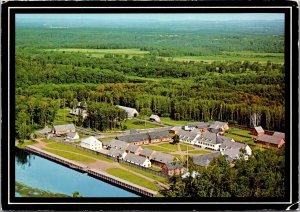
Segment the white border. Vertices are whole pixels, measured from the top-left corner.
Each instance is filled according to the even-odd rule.
[[[9,75],[10,67],[10,9],[43,9],[47,8],[52,9],[124,9],[154,9],[197,9],[204,8],[202,9],[222,8],[234,8],[245,8],[243,9],[252,8],[290,8],[290,126],[292,126],[292,77],[291,79],[292,73],[292,7],[290,6],[257,7],[241,7],[225,6],[220,7],[9,7],[8,10],[8,142],[8,149],[10,150],[10,95],[10,79],[9,81],[10,73]],[[10,201],[10,176],[9,178],[10,170],[10,165],[8,164],[8,205],[16,205],[33,204],[38,205],[55,204],[59,205],[76,204],[105,204],[122,204],[126,205],[131,204],[180,204],[178,205],[185,204],[229,204],[227,205],[236,204],[291,204],[292,202],[292,141],[292,127],[290,127],[290,189],[290,202],[98,202],[65,202],[63,203],[59,202],[47,203],[37,202],[25,203],[27,202],[19,203],[15,203]],[[10,161],[10,151],[8,151],[8,162]],[[113,13],[118,13],[117,11]],[[286,19],[285,22],[286,25]]]

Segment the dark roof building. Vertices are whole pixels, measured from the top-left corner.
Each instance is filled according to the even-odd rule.
[[[150,138],[150,140],[162,139],[166,138],[170,138],[169,132],[165,130],[166,131],[157,131],[149,132],[148,134]]]
[[[146,148],[142,149],[142,150],[139,155],[145,157],[150,158],[151,160],[153,153],[154,155],[155,151],[147,148]]]
[[[129,145],[129,144],[123,141],[119,140],[112,139],[114,140],[111,140],[103,142],[103,146],[106,146],[106,148],[110,148],[124,150],[125,152],[125,150]]]
[[[162,163],[166,164],[169,163],[173,162],[175,157],[171,155],[160,152],[155,152],[152,156],[151,160]]]
[[[134,134],[119,136],[115,137],[119,140],[129,143],[131,143],[143,141],[147,141],[148,140],[149,142],[149,137],[148,133],[138,133]]]
[[[205,167],[209,165],[209,164],[213,159],[214,158],[218,158],[221,154],[220,152],[216,152],[214,153],[202,155],[197,155],[191,156],[193,160],[193,163],[196,165]]]
[[[129,144],[129,145],[126,150],[126,151],[134,154],[138,154],[142,149],[140,146],[132,144]]]

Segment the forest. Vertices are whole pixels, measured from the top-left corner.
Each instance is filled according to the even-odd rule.
[[[266,24],[270,30],[266,32],[259,29],[229,27],[231,30],[218,26],[202,25],[197,29],[179,24],[173,28],[161,26],[156,27],[116,28],[106,26],[95,28],[84,27],[60,29],[55,29],[47,27],[31,27],[19,26],[16,30],[16,53],[15,57],[16,77],[16,136],[20,139],[26,139],[33,130],[52,124],[59,108],[72,107],[79,101],[87,101],[90,116],[85,120],[76,120],[77,125],[88,127],[102,131],[122,128],[127,116],[113,105],[121,105],[134,107],[145,115],[157,114],[163,117],[169,117],[175,120],[202,121],[218,120],[252,127],[251,116],[256,115],[260,117],[258,122],[264,129],[285,131],[285,68],[283,59],[277,58],[275,63],[267,59],[272,58],[274,54],[284,54],[284,38],[282,29],[272,22]],[[252,54],[266,55],[266,60],[262,56],[259,62],[251,60],[229,59],[224,60],[219,56],[230,53],[246,57]],[[203,56],[208,55],[216,59],[212,61],[177,61],[177,57]],[[128,53],[117,54],[113,53],[106,53],[101,55],[89,52],[85,49],[97,50],[102,49],[128,49]],[[132,55],[132,47],[144,53]],[[65,48],[82,48],[82,51],[69,51]],[[237,26],[249,26],[244,24],[237,22]]]

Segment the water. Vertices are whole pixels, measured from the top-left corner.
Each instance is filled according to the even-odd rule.
[[[31,187],[49,191],[55,193],[59,193],[66,194],[72,196],[72,193],[76,191],[80,193],[83,197],[138,197],[137,195],[128,191],[89,176],[86,174],[78,172],[61,165],[32,154],[29,154],[22,150],[17,150],[16,155],[16,181],[17,181]],[[17,192],[15,196],[20,196]]]

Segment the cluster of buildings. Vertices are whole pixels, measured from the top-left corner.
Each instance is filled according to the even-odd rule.
[[[259,144],[266,146],[270,146],[278,148],[282,148],[285,143],[285,133],[279,132],[275,132],[272,134],[266,134],[262,127],[260,126],[256,127],[254,127],[254,128],[251,132],[251,134],[257,136],[255,140],[256,143]]]

